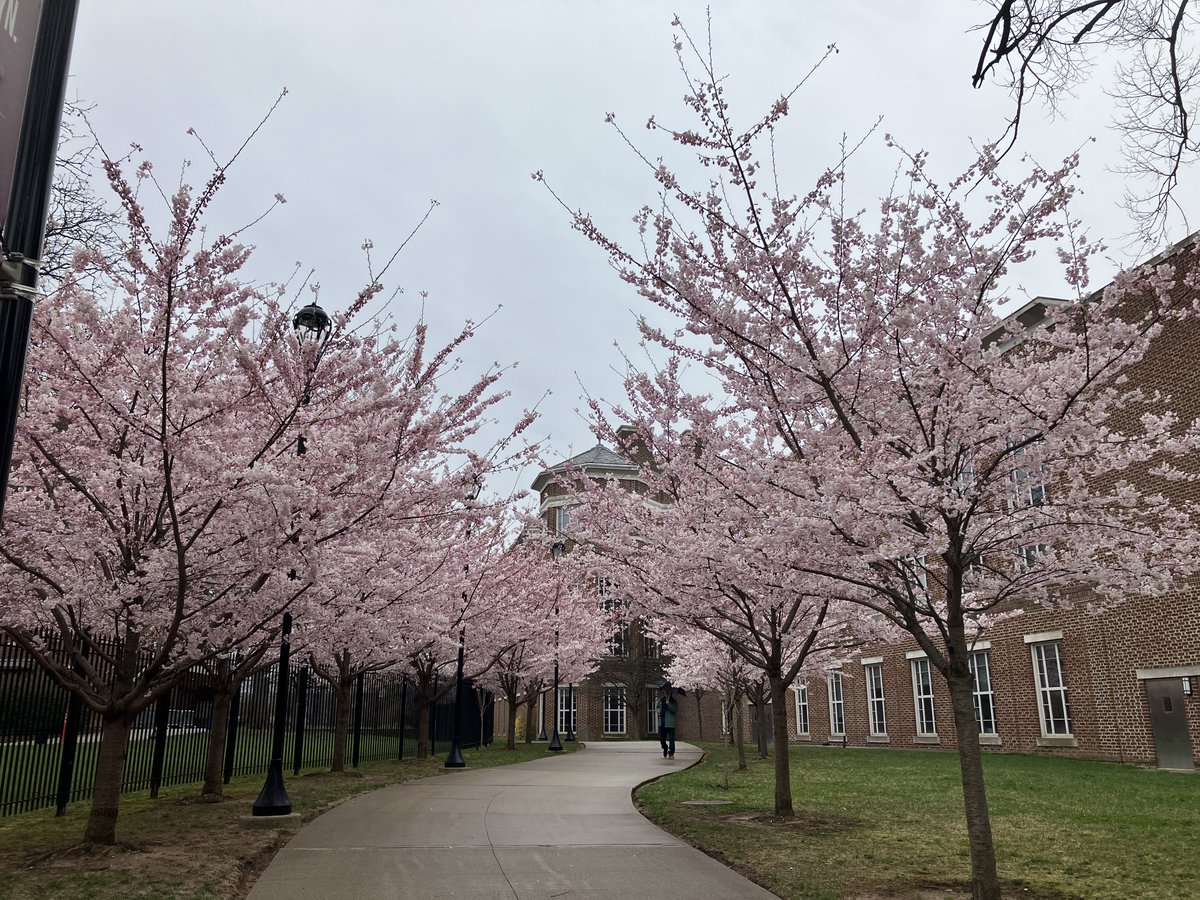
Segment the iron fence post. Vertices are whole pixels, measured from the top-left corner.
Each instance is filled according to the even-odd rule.
[[[400,712],[399,729],[399,751],[398,760],[404,760],[404,743],[406,726],[407,704],[407,686],[408,682],[405,676],[401,682]]]
[[[296,722],[293,751],[293,775],[299,775],[303,761],[303,749],[305,734],[305,721],[307,706],[307,698],[310,675],[308,666],[303,666],[298,673]]]
[[[172,690],[168,689],[156,702],[154,722],[154,745],[151,765],[150,784],[150,799],[157,799],[161,785],[165,759],[166,743]]]
[[[226,729],[226,740],[223,779],[223,784],[230,784],[234,768],[237,736],[238,736],[238,722],[240,714],[240,707],[242,682],[238,681],[231,698]]]
[[[355,718],[352,753],[352,768],[358,768],[360,760],[364,682],[364,673],[360,672],[356,678],[355,699]]]

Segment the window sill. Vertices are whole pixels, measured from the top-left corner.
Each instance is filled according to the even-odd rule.
[[[797,734],[795,740],[798,742],[811,742],[812,738],[810,733],[800,733],[802,734]]]
[[[1077,742],[1075,736],[1063,735],[1057,735],[1053,736],[1037,736],[1036,743],[1038,747],[1056,747],[1073,748],[1077,747]]]
[[[979,742],[981,746],[1002,746],[1002,741],[999,735],[979,735]]]
[[[878,743],[882,744],[886,743],[890,743],[890,739],[888,735],[884,734],[879,735],[869,735],[867,739],[867,743]]]
[[[940,744],[940,738],[936,735],[918,735],[913,738],[913,742],[916,744]]]
[[[846,742],[846,737],[843,733],[842,735],[832,735],[823,743],[826,745],[844,745]]]

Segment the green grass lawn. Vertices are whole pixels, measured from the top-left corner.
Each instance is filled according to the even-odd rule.
[[[734,865],[783,898],[832,898],[968,896],[969,866],[957,756],[951,753],[816,747],[792,747],[794,822],[773,818],[773,760],[750,759],[750,769],[738,773],[734,751],[729,750],[729,789],[723,788],[723,747],[713,743],[703,764],[643,787],[636,795],[641,809],[660,825]],[[1008,897],[1085,899],[1200,898],[1200,777],[1143,770],[1122,765],[1035,756],[994,754],[984,759],[1000,875]],[[683,800],[731,800],[723,806],[688,806]]]
[[[41,810],[0,819],[0,899],[53,898],[67,900],[126,898],[226,898],[243,896],[253,873],[260,870],[289,837],[290,833],[241,827],[240,818],[247,815],[263,784],[263,775],[237,777],[226,788],[226,800],[218,803],[197,802],[199,784],[164,788],[158,800],[150,800],[144,792],[123,796],[117,830],[120,847],[99,849],[80,846],[89,803],[73,803],[64,818],[55,818],[52,810]],[[375,789],[444,771],[445,752],[432,759],[364,763],[358,770],[341,775],[317,773],[284,779],[295,811],[309,818],[345,799]],[[521,745],[513,753],[497,746],[463,751],[468,767],[500,765],[547,757],[545,744]]]

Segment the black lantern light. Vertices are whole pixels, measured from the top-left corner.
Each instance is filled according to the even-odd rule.
[[[299,341],[305,343],[311,340],[319,344],[328,340],[332,330],[332,321],[326,312],[315,302],[302,307],[293,318],[293,329]]]

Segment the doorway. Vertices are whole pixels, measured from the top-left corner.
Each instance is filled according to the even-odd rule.
[[[1185,701],[1184,677],[1144,679],[1156,749],[1158,767],[1166,769],[1183,769],[1190,770],[1195,768],[1194,757],[1189,731]]]

